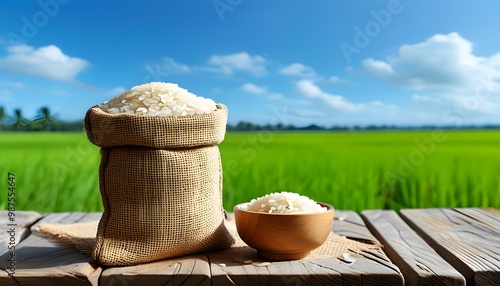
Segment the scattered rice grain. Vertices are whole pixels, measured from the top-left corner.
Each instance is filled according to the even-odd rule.
[[[353,264],[356,260],[350,256],[350,254],[346,252],[347,253],[343,253],[343,261],[347,263],[348,264]]]
[[[269,262],[253,262],[252,265],[259,267],[265,267],[271,265],[271,263]]]

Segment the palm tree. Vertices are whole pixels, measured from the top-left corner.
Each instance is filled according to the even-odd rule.
[[[45,106],[43,107],[42,107],[38,110],[38,114],[36,118],[33,120],[36,122],[41,122],[42,125],[44,130],[47,130],[54,121],[54,118],[51,113],[49,107]]]
[[[22,116],[22,112],[21,109],[17,108],[14,111],[14,116],[15,122],[13,125],[14,129],[18,129],[21,127],[27,126],[28,125],[28,121]]]
[[[0,131],[3,127],[4,120],[7,118],[7,115],[3,106],[0,106]]]

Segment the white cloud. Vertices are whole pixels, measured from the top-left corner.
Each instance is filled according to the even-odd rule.
[[[486,81],[494,92],[500,91],[500,52],[488,57],[475,56],[472,52],[472,43],[463,38],[457,33],[451,33],[446,35],[437,34],[423,42],[412,45],[402,45],[397,54],[389,56],[385,61],[375,60],[371,58],[365,59],[362,63],[364,71],[373,76],[388,80],[399,85],[420,91],[439,93],[449,92],[451,93],[464,91],[464,87],[470,93],[474,92],[474,88],[480,83],[480,79]]]
[[[412,96],[412,100],[416,101],[417,102],[421,102],[427,104],[435,104],[440,102],[441,101],[440,98],[432,97],[423,95],[415,94]]]
[[[23,44],[7,47],[8,56],[0,58],[0,72],[11,74],[24,75],[39,77],[62,81],[68,81],[72,80],[85,68],[90,64],[86,60],[66,55],[56,46],[52,45],[36,48]]]
[[[343,83],[345,81],[341,79],[337,76],[331,76],[327,81],[330,83],[335,84],[339,83]]]
[[[371,58],[368,58],[364,60],[363,59],[362,63],[364,70],[368,73],[375,76],[384,77],[388,75],[394,74],[394,71],[390,64],[387,63],[383,61],[375,60]]]
[[[500,110],[500,101],[496,98],[484,98],[469,94],[444,94],[440,97],[444,100],[448,101],[452,107],[450,109],[454,114],[460,116],[462,121],[467,121],[484,115],[488,116],[489,115],[494,122],[498,122]],[[446,118],[446,115],[442,116]]]
[[[164,57],[160,66],[162,72],[169,73],[167,74],[176,73],[186,73],[191,71],[191,69],[188,65],[176,62],[175,60],[169,57]]]
[[[460,122],[473,121],[486,115],[497,115],[500,111],[500,84],[500,51],[488,57],[474,55],[473,50],[473,44],[456,33],[452,33],[445,35],[437,34],[422,42],[410,45],[406,44],[401,46],[396,54],[390,55],[384,60],[366,59],[362,62],[363,70],[366,74],[427,95],[414,94],[411,100],[429,105],[439,104],[443,107],[453,110],[459,110]],[[450,123],[446,115],[438,115],[444,123]],[[498,118],[491,117],[495,122]]]
[[[349,83],[350,82],[337,76],[330,76],[329,78],[325,78],[321,76],[318,76],[313,79],[310,80],[313,80],[316,84],[321,85],[333,85]]]
[[[169,74],[182,73],[188,73],[192,71],[192,70],[188,65],[176,62],[175,60],[169,57],[163,57],[161,62],[154,65],[148,65],[144,68],[147,72],[143,79],[144,82],[155,81],[163,81]]]
[[[245,83],[241,88],[243,91],[254,94],[263,95],[269,100],[280,100],[285,98],[282,94],[268,91],[268,88],[265,86],[259,86],[252,83]]]
[[[299,93],[306,97],[312,98],[316,98],[320,100],[335,110],[339,111],[348,112],[353,112],[360,111],[366,107],[362,104],[358,104],[352,103],[347,100],[343,97],[339,95],[335,95],[327,93],[323,91],[316,85],[312,81],[308,80],[301,80],[296,83],[296,87]]]
[[[288,102],[290,105],[303,105],[307,106],[312,104],[311,101],[307,100],[299,99],[292,99],[288,100]]]
[[[279,100],[284,99],[284,96],[280,93],[272,93],[268,95],[267,94],[267,99],[270,100]]]
[[[291,109],[288,111],[292,116],[297,117],[301,117],[309,119],[311,118],[324,117],[325,115],[325,114],[321,112],[316,110],[300,109]]]
[[[209,71],[227,75],[231,75],[237,72],[246,72],[251,74],[255,76],[263,76],[269,74],[265,66],[267,62],[264,58],[258,55],[252,56],[245,52],[238,53],[227,55],[214,55],[210,58],[208,62],[209,66],[202,69]]]
[[[389,104],[376,100],[369,103],[370,106],[374,107],[390,109],[395,110],[399,108],[396,105],[390,104]]]
[[[249,93],[258,94],[262,94],[267,92],[267,87],[264,87],[258,86],[252,83],[246,83],[240,88],[244,91]]]
[[[279,71],[280,74],[293,76],[306,77],[315,77],[316,73],[314,69],[308,66],[306,66],[300,63],[294,63],[284,68]]]

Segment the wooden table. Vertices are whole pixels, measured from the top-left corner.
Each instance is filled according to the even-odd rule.
[[[267,261],[257,258],[254,250],[248,247],[240,247],[218,252],[204,253],[134,266],[103,268],[73,248],[57,240],[31,232],[40,223],[71,223],[99,220],[101,213],[66,213],[42,214],[20,211],[16,212],[16,229],[14,239],[17,244],[15,251],[16,260],[15,273],[11,276],[9,266],[10,252],[8,248],[11,238],[7,211],[0,211],[0,285],[203,285],[409,285],[500,285],[500,209],[486,209],[463,208],[459,209],[406,209],[398,213],[388,210],[366,210],[359,215],[352,211],[336,210],[332,232],[359,241],[380,241],[385,251],[350,254],[355,263],[332,257],[328,258],[262,263]],[[244,263],[238,257],[250,258],[254,263]]]

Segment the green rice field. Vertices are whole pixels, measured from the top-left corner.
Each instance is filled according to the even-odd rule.
[[[500,208],[500,131],[447,131],[391,132],[285,133],[266,131],[251,133],[228,133],[220,148],[224,172],[224,208],[230,211],[234,205],[271,192],[286,191],[301,193],[315,200],[332,204],[338,209],[360,210],[381,208],[468,207],[491,207]],[[8,172],[16,175],[16,209],[21,210],[33,210],[41,212],[80,211],[103,211],[98,185],[99,148],[89,143],[84,133],[4,133],[0,134],[0,185],[3,189],[0,199],[0,209],[7,209],[8,187]]]

